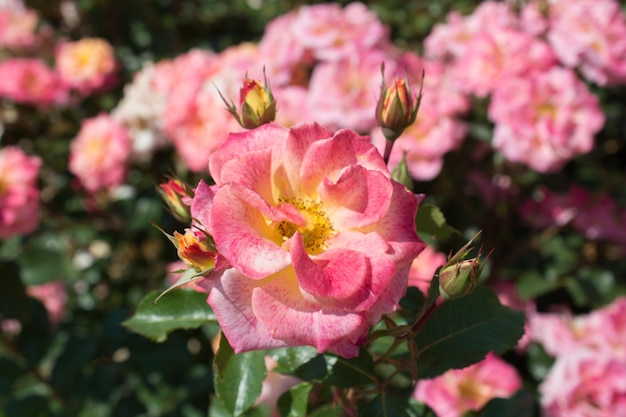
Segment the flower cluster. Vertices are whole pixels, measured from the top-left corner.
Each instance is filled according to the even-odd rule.
[[[536,313],[531,315],[529,325],[532,340],[541,344],[547,353],[557,359],[539,387],[543,414],[556,417],[578,415],[621,415],[626,408],[626,385],[623,378],[626,373],[626,352],[624,344],[626,337],[626,298],[622,297],[607,306],[585,315],[573,316],[568,313]]]
[[[26,7],[21,0],[10,0],[0,4],[0,90],[0,98],[7,98],[17,103],[22,103],[37,107],[66,106],[77,102],[76,98],[80,98],[111,88],[115,83],[118,66],[112,46],[106,40],[98,38],[85,38],[74,41],[64,39],[53,31],[40,17],[36,11]],[[52,67],[47,64],[50,60],[54,63]],[[49,55],[53,59],[43,59]]]
[[[530,2],[520,14],[516,14],[509,3],[488,1],[479,5],[470,16],[462,16],[455,12],[449,15],[447,23],[436,26],[425,42],[425,56],[444,60],[450,68],[454,85],[462,91],[480,98],[491,96],[488,111],[489,118],[495,124],[492,146],[511,161],[523,163],[540,172],[551,172],[560,168],[571,159],[592,149],[595,135],[604,125],[604,117],[597,99],[571,68],[576,62],[564,59],[560,52],[583,46],[572,46],[574,39],[568,33],[582,33],[571,26],[566,32],[560,27],[574,9],[583,10],[587,2],[581,0],[573,9],[558,1],[548,1],[546,5],[551,19],[539,22],[541,14],[537,9],[539,2]],[[562,49],[553,42],[548,43],[541,36],[546,30],[551,41],[556,33],[564,33]],[[582,17],[607,13],[594,8],[594,13],[581,13],[578,25],[591,24]],[[615,63],[626,64],[626,55],[618,54],[613,57]],[[625,21],[621,13],[618,18],[614,12],[609,14],[617,20]],[[618,8],[617,3],[609,0],[602,3],[612,3]],[[616,26],[623,26],[626,31],[626,22]]]
[[[8,147],[0,148],[0,193],[0,239],[4,239],[14,235],[26,234],[34,230],[39,224],[38,214],[39,206],[39,192],[37,184],[41,162],[40,158],[26,155],[19,147]]]

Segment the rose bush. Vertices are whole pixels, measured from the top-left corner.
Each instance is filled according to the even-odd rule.
[[[191,206],[192,215],[215,241],[216,249],[234,266],[218,278],[207,278],[211,291],[208,299],[226,336],[236,352],[282,346],[313,345],[320,351],[330,351],[346,357],[358,356],[358,346],[365,342],[369,328],[380,320],[382,314],[393,311],[406,290],[409,266],[424,246],[416,234],[414,224],[418,198],[402,185],[392,180],[381,156],[368,139],[348,130],[333,132],[317,124],[303,123],[287,129],[271,124],[247,132],[230,134],[225,144],[210,157],[209,170],[216,185],[198,184]]]

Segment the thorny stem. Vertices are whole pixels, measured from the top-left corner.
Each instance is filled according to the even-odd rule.
[[[394,340],[392,344],[385,353],[377,361],[381,363],[389,359],[401,344],[408,340],[411,340],[423,327],[429,319],[439,308],[445,301],[440,295],[435,300],[416,320],[409,330],[398,335]]]

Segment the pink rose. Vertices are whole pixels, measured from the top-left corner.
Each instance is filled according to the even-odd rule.
[[[83,94],[87,94],[97,90],[106,89],[114,83],[117,64],[113,48],[106,40],[98,38],[84,38],[77,41],[60,43],[55,54],[57,72],[66,84],[76,89]]]
[[[409,278],[408,285],[416,287],[420,289],[426,295],[435,272],[438,268],[446,263],[447,259],[446,255],[437,251],[431,246],[427,245],[424,249],[413,261],[409,272]]]
[[[16,102],[39,106],[48,106],[54,104],[59,104],[67,102],[68,98],[68,89],[62,82],[58,75],[53,71],[41,60],[33,58],[11,58],[0,63],[0,97],[7,97]]]
[[[578,67],[586,78],[603,86],[626,82],[626,18],[623,13],[619,2],[612,0],[580,0],[573,2],[562,0],[549,0],[549,26],[547,34],[547,38],[559,59],[569,67]]]
[[[487,30],[483,30],[474,35],[472,39],[467,42],[464,52],[454,65],[457,83],[465,92],[474,94],[479,97],[484,97],[491,93],[498,84],[513,76],[522,76],[531,70],[545,70],[556,64],[556,58],[546,43],[522,31],[509,28],[493,28],[489,26]]]
[[[4,47],[14,50],[27,49],[36,45],[40,41],[37,31],[37,25],[39,20],[39,16],[37,12],[31,9],[26,8],[21,2],[3,2],[0,6],[0,47]]]
[[[292,34],[306,50],[310,51],[317,60],[328,61],[334,61],[356,55],[363,51],[386,46],[390,43],[388,37],[388,30],[373,12],[369,10],[363,3],[356,2],[348,5],[344,8],[337,4],[324,4],[301,7],[295,14],[292,24]]]
[[[542,415],[552,417],[614,417],[626,415],[626,358],[603,354],[590,350],[584,349],[559,357],[538,389],[541,399]]]
[[[358,356],[358,347],[365,341],[369,327],[380,320],[381,315],[393,311],[406,289],[408,270],[412,261],[424,247],[416,234],[414,220],[418,199],[403,186],[392,180],[381,156],[368,140],[349,130],[332,132],[314,123],[301,123],[288,130],[270,123],[251,131],[230,134],[225,144],[210,157],[209,167],[215,186],[199,183],[192,204],[192,214],[213,238],[218,252],[234,266],[215,281],[208,299],[226,336],[236,352],[286,346],[313,345],[321,352],[330,351],[346,357]]]
[[[69,170],[80,179],[81,183],[88,192],[93,193],[99,190],[108,190],[117,186],[123,182],[126,172],[126,167],[131,151],[131,141],[127,130],[124,126],[107,114],[102,114],[96,117],[84,120],[78,135],[73,141],[71,145],[69,163]]]
[[[26,288],[27,293],[32,297],[38,299],[43,304],[47,311],[50,323],[54,326],[58,325],[64,317],[65,311],[64,311],[67,300],[67,296],[66,287],[64,281],[61,279],[37,285],[31,285]]]
[[[453,369],[433,379],[421,380],[417,384],[414,396],[417,400],[425,403],[436,412],[438,417],[462,417],[466,411],[478,411],[490,400],[497,397],[506,398],[515,393],[521,386],[521,379],[514,367],[493,354],[488,354],[484,360],[468,367],[461,369]]]
[[[0,239],[31,232],[38,226],[39,196],[39,191],[37,187],[37,182],[41,161],[39,157],[29,157],[20,148],[13,146],[0,148],[0,193]]]
[[[574,72],[560,67],[554,67],[546,71],[533,71],[522,77],[513,77],[499,83],[494,91],[489,108],[489,116],[495,124],[493,144],[509,161],[522,162],[539,172],[550,172],[558,169],[575,156],[588,152],[593,148],[594,136],[604,125],[604,117],[598,100],[578,78]]]
[[[378,125],[375,116],[377,102],[376,95],[379,91],[381,80],[381,64],[385,61],[391,82],[395,73],[395,66],[393,59],[387,51],[379,50],[367,50],[350,56],[338,61],[328,61],[318,64],[312,73],[309,88],[309,109],[315,120],[332,129],[348,128],[361,132],[366,132]]]

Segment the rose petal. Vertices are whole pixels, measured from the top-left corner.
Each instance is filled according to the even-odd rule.
[[[393,187],[387,178],[379,172],[365,170],[362,166],[352,165],[342,172],[334,184],[330,179],[325,178],[319,190],[320,196],[335,228],[339,230],[346,230],[364,227],[370,224],[378,222],[385,214],[389,208],[391,201],[390,199]]]
[[[229,269],[223,274],[221,279],[213,287],[207,301],[212,308],[223,332],[236,353],[260,349],[288,346],[286,342],[273,337],[272,333],[256,317],[252,307],[252,295],[257,287],[258,281],[250,279],[234,269]]]
[[[370,265],[364,254],[348,249],[340,249],[333,251],[333,257],[321,260],[313,261],[309,256],[298,231],[291,242],[291,255],[293,265],[299,285],[308,293],[314,296],[323,297],[344,298],[353,294],[361,288],[366,288],[371,275]]]
[[[224,169],[224,165],[229,161],[234,160],[249,152],[268,149],[279,149],[284,145],[288,135],[288,130],[272,123],[261,125],[258,129],[235,133],[230,133],[225,143],[216,151],[211,156],[209,160],[209,169],[212,177],[218,186],[223,185],[222,174]]]
[[[255,290],[252,295],[252,306],[259,322],[263,324],[265,328],[270,329],[272,336],[290,345],[313,345],[321,352],[329,350],[347,357],[358,356],[358,348],[355,343],[362,342],[369,326],[361,315],[357,314],[322,310],[318,304],[307,301],[300,294],[293,274],[284,273],[275,277],[266,285]]]
[[[213,205],[211,213],[211,228],[217,249],[229,262],[246,275],[256,279],[262,278],[279,271],[290,264],[289,254],[275,242],[282,242],[282,237],[273,229],[269,227],[265,217],[257,206],[250,206],[251,196],[245,201],[230,190],[238,188],[234,186],[224,186],[218,191],[213,200]],[[266,204],[258,195],[257,203]],[[239,194],[251,190],[243,189],[238,189]],[[271,212],[278,215],[278,209]]]

